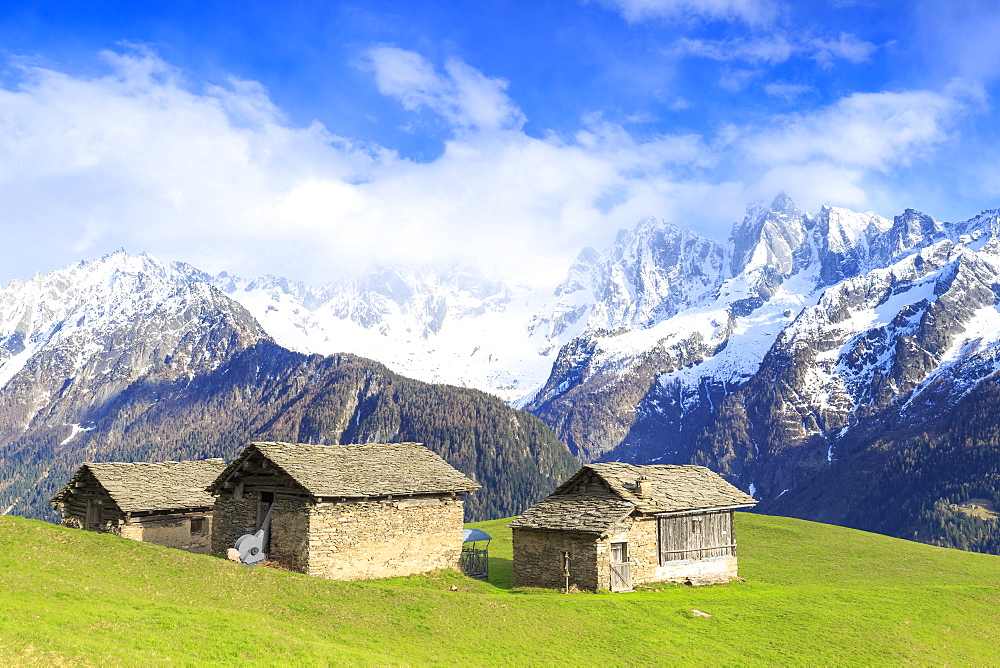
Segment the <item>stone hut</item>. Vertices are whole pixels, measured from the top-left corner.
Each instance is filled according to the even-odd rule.
[[[733,510],[752,507],[756,501],[708,469],[700,466],[634,465],[619,463],[597,463],[584,466],[550,495],[510,523],[513,534],[514,585],[564,589],[628,591],[638,584],[671,581],[699,584],[728,581],[737,577],[736,541],[733,530]]]
[[[232,547],[240,536],[258,531],[272,505],[267,558],[293,571],[343,580],[354,580],[416,574],[439,568],[458,568],[463,532],[463,496],[478,489],[479,485],[446,463],[441,457],[417,443],[314,445],[256,441],[247,447],[217,478],[209,490],[217,496],[212,539],[212,552],[221,553]]]
[[[214,498],[205,489],[225,468],[224,459],[207,459],[194,461],[88,463],[81,465],[64,488],[50,501],[50,505],[62,510],[62,524],[89,530],[114,533],[132,539],[206,554],[210,552],[211,532]]]

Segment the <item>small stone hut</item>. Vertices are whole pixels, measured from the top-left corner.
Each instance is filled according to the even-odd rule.
[[[733,530],[733,510],[752,507],[756,501],[708,469],[700,466],[634,465],[619,463],[597,463],[584,466],[546,498],[510,523],[513,535],[514,585],[564,589],[630,591],[634,585],[652,582],[673,581],[701,584],[729,581],[737,576],[736,542]]]
[[[225,460],[216,458],[193,461],[89,463],[81,465],[64,488],[50,501],[50,505],[62,510],[62,524],[89,530],[114,533],[132,539],[206,554],[210,552],[211,532],[214,498],[205,489],[225,468]]]
[[[420,573],[439,568],[458,568],[462,545],[464,495],[479,489],[479,485],[446,463],[441,457],[417,443],[326,445],[256,442],[248,446],[217,478],[209,490],[217,496],[212,539],[213,553],[225,552],[242,535],[258,531],[272,506],[267,558],[293,571],[345,580],[367,579]]]

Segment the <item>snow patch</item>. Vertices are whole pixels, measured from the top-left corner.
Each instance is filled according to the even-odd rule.
[[[73,423],[75,424],[68,424],[71,428],[71,432],[69,436],[60,443],[60,445],[65,445],[74,439],[78,434],[91,431],[95,429],[95,424],[88,427],[83,427],[79,424]]]

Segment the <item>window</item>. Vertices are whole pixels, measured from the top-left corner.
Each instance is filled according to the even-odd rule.
[[[190,521],[190,532],[192,535],[202,533],[204,530],[204,518],[192,518]]]
[[[702,534],[702,529],[701,525],[702,521],[700,518],[692,519],[692,534]]]

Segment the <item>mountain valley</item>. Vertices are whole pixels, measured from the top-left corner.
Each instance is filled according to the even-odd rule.
[[[385,267],[317,289],[272,276],[249,280],[121,252],[11,286],[0,293],[0,411],[4,416],[0,460],[21,472],[0,487],[0,505],[17,514],[40,507],[51,483],[86,458],[113,456],[172,457],[230,453],[249,435],[315,441],[424,439],[442,453],[462,441],[449,461],[489,482],[498,499],[474,508],[476,519],[518,512],[525,500],[545,493],[575,462],[610,461],[708,465],[760,500],[759,509],[970,549],[996,550],[997,522],[960,514],[956,503],[1000,496],[1000,442],[994,437],[1000,340],[1000,211],[987,211],[965,222],[945,223],[910,209],[892,219],[828,206],[810,215],[782,194],[768,205],[752,205],[724,243],[655,219],[644,219],[604,250],[584,249],[551,294],[511,284],[469,266],[446,269]],[[964,526],[958,533],[935,529],[943,522]]]

